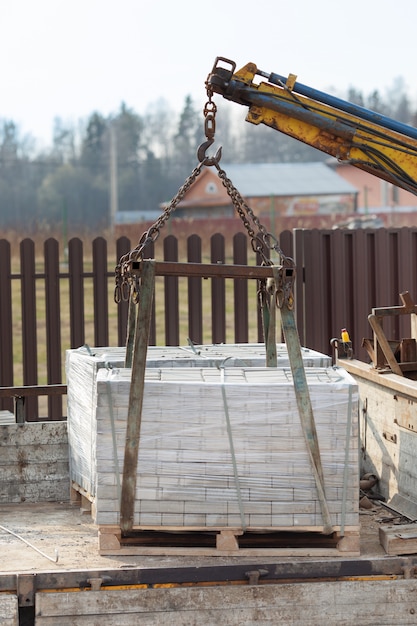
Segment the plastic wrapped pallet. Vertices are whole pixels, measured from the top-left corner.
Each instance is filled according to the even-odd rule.
[[[149,346],[147,352],[147,367],[217,367],[227,358],[227,366],[234,365],[240,367],[265,366],[265,345],[260,343],[246,343],[242,344],[210,344],[179,346]],[[67,351],[66,358],[67,373],[71,372],[77,375],[77,367],[83,368],[82,374],[86,374],[91,370],[97,370],[103,367],[124,367],[125,355],[126,351],[124,347],[97,347],[90,348],[85,346],[80,348]],[[305,367],[329,367],[332,359],[327,355],[301,346],[301,353]],[[287,348],[285,343],[277,343],[277,366],[282,367],[289,367],[289,361]]]
[[[66,354],[66,375],[68,387],[68,400],[67,407],[70,449],[70,462],[71,480],[89,493],[95,483],[93,457],[95,442],[94,409],[96,402],[96,380],[98,371],[103,368],[123,368],[126,350],[122,347],[89,347],[85,346],[78,349],[68,350]],[[178,347],[164,346],[149,346],[147,353],[147,367],[219,367],[227,358],[227,366],[261,366],[265,364],[265,344],[215,344],[213,345],[183,346]],[[310,349],[301,348],[304,365],[322,367],[330,365],[330,357]],[[289,365],[286,344],[277,344],[278,365],[283,367]]]
[[[298,412],[292,376],[289,369],[224,367],[220,370],[214,368],[150,369],[146,371],[138,464],[134,527],[174,527],[194,528],[225,527],[253,529],[322,529],[323,522],[316,488]],[[358,526],[359,465],[358,460],[358,393],[355,381],[342,369],[305,368],[315,418],[323,468],[327,502],[334,526]],[[94,502],[95,522],[100,525],[119,524],[119,507],[130,383],[130,370],[102,370],[96,376],[95,442],[89,478]]]

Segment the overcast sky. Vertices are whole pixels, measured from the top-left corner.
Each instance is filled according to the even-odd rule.
[[[1,66],[0,120],[12,120],[18,124],[22,134],[28,133],[50,145],[54,117],[75,123],[97,110],[105,115],[117,112],[122,101],[140,114],[162,98],[175,110],[181,110],[185,97],[190,94],[197,106],[205,102],[204,82],[217,55],[235,60],[238,68],[251,61],[264,71],[286,75],[292,73],[297,74],[299,82],[344,96],[351,85],[367,95],[377,88],[383,95],[393,85],[396,78],[402,77],[413,105],[417,106],[416,28],[417,20],[417,0],[349,0],[343,3],[332,0],[267,0],[257,3],[251,0],[111,0],[0,0],[1,18],[0,44]]]

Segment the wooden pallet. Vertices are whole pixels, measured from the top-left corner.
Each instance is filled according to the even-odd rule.
[[[80,514],[91,514],[94,503],[94,497],[79,485],[72,480],[70,488],[70,502],[71,504],[80,508]]]
[[[320,528],[316,526],[298,527],[292,530],[287,527],[267,528],[252,528],[245,533],[242,529],[215,527],[180,527],[176,526],[152,527],[134,527],[127,537],[122,537],[120,526],[110,525],[103,525],[98,528],[99,554],[103,556],[119,555],[124,556],[134,556],[138,555],[159,556],[284,556],[356,556],[360,556],[360,526],[346,526],[342,537],[340,527],[335,527],[335,532],[329,536],[323,535]],[[74,481],[71,485],[71,504],[79,506],[82,513],[90,513],[95,504],[94,498]]]
[[[359,528],[351,527],[346,528],[343,537],[337,529],[332,535],[326,536],[320,533],[317,528],[298,528],[294,531],[281,528],[256,528],[247,530],[228,528],[206,528],[152,527],[135,528],[126,536],[122,536],[120,526],[99,526],[99,555],[111,555],[196,556],[333,556],[342,554],[346,556],[360,556],[360,535]]]

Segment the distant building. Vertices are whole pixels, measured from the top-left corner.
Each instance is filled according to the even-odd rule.
[[[323,162],[305,163],[225,164],[220,164],[235,187],[257,216],[292,217],[297,218],[318,215],[350,215],[355,212],[358,192],[357,188],[340,176]],[[175,212],[175,217],[198,218],[210,218],[233,217],[235,213],[232,202],[214,167],[205,168],[190,188],[183,200],[179,203]]]
[[[404,209],[408,210],[412,209],[417,211],[417,196],[407,191],[356,167],[349,164],[332,159],[328,164],[336,173],[352,185],[358,190],[358,210],[360,213],[373,212],[385,212],[397,207],[399,211]]]
[[[371,215],[380,223],[382,222],[385,227],[417,227],[417,196],[401,188],[347,163],[339,162],[333,159],[329,162],[329,166],[339,175],[358,189],[358,213],[363,216],[366,223],[366,217]]]
[[[145,210],[141,211],[137,210],[130,211],[119,211],[115,213],[115,218],[114,222],[116,226],[120,225],[133,224],[144,222],[153,221],[157,219],[160,213],[160,210]]]

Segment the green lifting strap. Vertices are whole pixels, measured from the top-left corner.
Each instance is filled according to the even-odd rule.
[[[330,535],[334,530],[332,524],[325,494],[324,481],[319,445],[312,407],[302,355],[299,337],[292,305],[292,292],[283,297],[280,304],[282,330],[287,349],[292,374],[298,410],[316,485],[323,521],[323,534]],[[285,286],[285,277],[283,278],[286,268],[279,266],[272,266],[276,286]]]
[[[262,302],[262,317],[266,355],[266,367],[277,367],[277,357],[276,334],[276,310],[274,297],[265,293]]]
[[[141,294],[138,312],[136,320],[132,361],[132,369],[127,422],[120,514],[120,525],[122,532],[131,531],[133,524],[135,495],[136,491],[138,456],[140,436],[143,399],[147,352],[155,282],[155,260],[143,260],[141,264]]]

